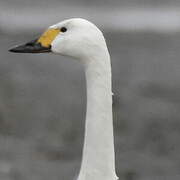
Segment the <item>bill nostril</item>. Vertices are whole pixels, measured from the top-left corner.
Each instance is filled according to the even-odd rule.
[[[36,44],[38,39],[36,39],[31,41],[25,44],[28,46],[34,46],[35,42]]]

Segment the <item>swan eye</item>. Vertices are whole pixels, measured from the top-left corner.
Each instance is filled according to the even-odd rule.
[[[62,27],[60,30],[62,31],[60,32],[66,32],[67,30],[67,28],[66,27]]]

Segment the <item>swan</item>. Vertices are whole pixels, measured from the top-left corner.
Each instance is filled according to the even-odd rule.
[[[115,170],[115,163],[114,142],[113,129],[112,106],[111,69],[111,62],[105,39],[102,33],[93,23],[81,18],[74,18],[66,20],[49,27],[39,38],[25,44],[19,45],[12,48],[8,51],[18,53],[41,53],[50,52],[72,57],[80,62],[84,67],[86,79],[87,94],[86,120],[85,125],[85,133],[83,151],[81,166],[78,177],[78,180],[114,180],[118,179]]]

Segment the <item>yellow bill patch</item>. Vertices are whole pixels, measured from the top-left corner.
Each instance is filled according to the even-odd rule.
[[[49,47],[50,46],[52,42],[59,33],[61,31],[58,29],[48,29],[48,30],[44,32],[40,38],[39,38],[37,42],[39,43],[44,47]]]

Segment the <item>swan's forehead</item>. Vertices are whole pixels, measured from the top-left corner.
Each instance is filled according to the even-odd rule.
[[[90,22],[84,19],[78,18],[75,18],[71,19],[65,20],[49,27],[50,28],[54,28],[54,29],[63,27],[72,28],[76,27],[77,28],[96,28],[96,26]]]

